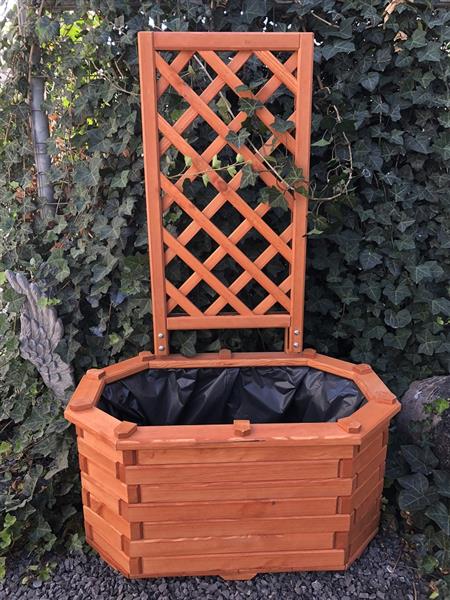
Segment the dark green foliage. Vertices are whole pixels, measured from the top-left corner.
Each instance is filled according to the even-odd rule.
[[[117,361],[152,346],[136,39],[136,32],[149,28],[149,19],[172,30],[244,30],[314,31],[316,37],[310,227],[305,335],[305,344],[329,355],[370,363],[397,393],[412,380],[450,370],[449,312],[450,242],[449,177],[446,164],[450,155],[448,127],[448,53],[442,45],[449,37],[450,14],[421,1],[401,4],[384,20],[385,1],[278,2],[261,0],[219,2],[90,2],[78,0],[75,11],[53,12],[45,9],[39,20],[31,7],[23,37],[19,37],[15,20],[10,22],[0,40],[5,63],[12,68],[0,93],[0,269],[22,270],[42,283],[64,322],[66,339],[59,350],[79,378],[85,369]],[[75,451],[59,409],[43,390],[34,371],[17,356],[20,300],[6,288],[1,297],[0,317],[1,437],[10,446],[1,446],[7,477],[1,485],[7,512],[18,521],[7,521],[0,545],[4,552],[15,543],[45,548],[80,524],[80,514],[72,515],[72,483],[76,470],[66,469],[65,455],[74,461]],[[27,97],[30,44],[35,39],[42,45],[42,73],[47,79],[47,105],[52,127],[50,146],[57,212],[51,223],[38,220]],[[266,350],[282,348],[282,332],[267,330],[256,335],[249,331],[182,333],[171,336],[172,349],[190,353],[227,346],[234,350]],[[287,93],[275,99],[281,109],[273,126],[280,132],[290,130]],[[177,119],[184,105],[174,93],[167,107],[171,122]],[[173,261],[169,277],[176,286],[187,277],[184,268]],[[252,63],[252,92],[265,80],[257,60]],[[168,153],[167,168],[185,169],[184,158]],[[212,142],[207,127],[197,129],[199,146]],[[180,215],[173,209],[165,217],[175,233]],[[223,268],[223,279],[233,280],[237,275],[231,263]],[[217,108],[226,116],[228,99],[216,98]],[[250,238],[247,251],[254,261],[258,249]],[[249,171],[244,195],[255,189]],[[199,180],[202,199],[213,192]],[[198,79],[207,76],[198,70],[188,76]],[[234,217],[224,214],[224,230]],[[250,113],[258,107],[247,104]],[[442,554],[448,551],[440,540]]]
[[[411,443],[411,439],[406,440],[396,436],[391,443],[386,472],[386,484],[385,493],[392,504],[386,512],[394,521],[400,516],[398,523],[400,531],[416,549],[419,567],[424,574],[428,576],[439,574],[439,580],[430,582],[432,591],[430,598],[448,598],[450,593],[450,578],[448,574],[450,570],[450,473],[441,467],[433,449],[436,440],[432,441],[431,435],[433,418],[449,410],[449,399],[439,398],[429,404],[428,415],[424,422],[410,424],[415,443]]]

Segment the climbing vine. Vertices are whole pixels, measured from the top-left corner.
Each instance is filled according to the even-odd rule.
[[[0,506],[5,508],[0,544],[3,555],[24,542],[31,548],[51,548],[58,538],[77,543],[80,518],[73,501],[77,496],[73,443],[57,402],[45,390],[35,371],[18,356],[20,298],[5,284],[4,270],[22,271],[41,284],[65,325],[65,337],[58,350],[64,360],[72,364],[77,378],[89,367],[105,365],[152,346],[136,40],[137,32],[155,27],[177,31],[313,31],[316,39],[313,108],[305,343],[327,354],[370,364],[396,392],[402,392],[411,380],[449,371],[450,206],[448,201],[450,144],[448,101],[448,47],[450,14],[427,1],[342,0],[289,2],[254,0],[127,2],[120,0],[34,3],[26,0],[21,32],[14,9],[1,26],[0,155],[0,380],[0,455],[2,459]],[[40,47],[40,60],[31,66],[33,75],[45,77],[54,214],[40,210],[29,121],[30,48],[34,43]],[[267,330],[256,332],[227,331],[177,332],[171,336],[172,350],[190,354],[226,346],[235,351],[281,349],[282,332]],[[247,113],[247,124],[237,135],[258,147],[260,139],[252,121],[260,105],[249,97],[232,106],[228,97],[218,97],[215,108],[225,120],[240,111]],[[249,203],[258,192],[252,165],[236,156],[218,154],[210,165],[231,177],[239,170]],[[301,193],[303,177],[279,153],[268,166]],[[281,135],[290,128],[287,93],[275,98],[277,120],[271,125]],[[168,155],[167,175],[183,173],[191,157]],[[260,86],[265,74],[257,60],[249,61],[251,90]],[[209,77],[197,62],[183,75],[197,86]],[[272,187],[261,197],[282,213],[283,197]],[[166,110],[171,121],[177,118],[179,97],[168,95]],[[207,172],[190,184],[191,194],[208,189]],[[180,216],[174,208],[163,217],[176,228]],[[204,136],[200,125],[194,133],[200,145]],[[173,272],[173,282],[184,274]]]

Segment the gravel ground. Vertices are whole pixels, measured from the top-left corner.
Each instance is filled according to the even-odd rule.
[[[347,572],[293,573],[259,575],[250,581],[236,582],[213,577],[199,578],[169,578],[153,580],[128,580],[110,568],[94,554],[51,557],[57,564],[53,577],[46,582],[36,580],[25,587],[19,583],[26,566],[24,561],[17,561],[4,582],[0,582],[0,598],[6,600],[135,600],[230,600],[239,599],[262,600],[287,600],[291,599],[318,600],[350,600],[355,599],[378,600],[424,600],[428,597],[425,584],[418,579],[411,560],[403,548],[399,538],[391,534],[382,533],[378,535],[363,555]]]

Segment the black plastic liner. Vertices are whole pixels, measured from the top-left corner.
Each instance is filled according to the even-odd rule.
[[[106,385],[97,407],[119,419],[133,422],[139,425],[167,425],[230,424],[235,419],[248,419],[253,423],[332,422],[340,418],[349,416],[365,403],[364,397],[352,381],[308,367],[263,367],[151,369]]]

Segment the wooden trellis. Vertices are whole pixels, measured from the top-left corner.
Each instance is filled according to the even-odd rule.
[[[238,171],[228,182],[219,171],[211,171],[210,161],[227,145],[252,164],[253,169],[266,187],[283,186],[262,160],[281,144],[308,181],[309,169],[313,35],[309,33],[289,34],[267,33],[187,34],[142,32],[139,37],[144,152],[155,347],[155,354],[166,355],[169,351],[168,330],[248,328],[284,328],[287,332],[286,341],[287,351],[299,353],[302,349],[307,210],[307,200],[304,195],[285,188],[283,192],[291,214],[290,224],[279,234],[263,219],[271,206],[261,202],[254,209],[240,196],[239,189],[242,173]],[[237,96],[266,103],[282,84],[294,95],[294,111],[289,118],[296,126],[282,135],[272,128],[275,118],[265,105],[256,111],[256,115],[272,135],[256,150],[247,144],[236,147],[226,139],[230,132],[238,132],[247,116],[242,110],[227,124],[208,104],[224,89],[232,90]],[[201,93],[197,94],[179,74],[195,55],[217,75]],[[202,210],[182,192],[184,181],[196,178],[206,171],[216,194]],[[255,94],[243,85],[238,73],[253,55],[271,72],[266,82]],[[200,117],[215,131],[216,137],[203,152],[197,152],[183,135],[191,124]],[[161,171],[160,161],[172,146],[193,161],[190,167],[174,182]],[[172,125],[158,111],[158,101],[170,86],[188,106]],[[242,220],[230,234],[226,236],[211,219],[227,202],[238,211]],[[200,260],[186,246],[201,229],[219,245],[205,260]],[[163,224],[163,215],[175,203],[191,220],[184,230],[175,236]],[[263,238],[267,247],[252,261],[237,245],[253,228]],[[211,271],[227,255],[243,270],[229,287]],[[166,268],[176,256],[189,267],[191,273],[178,289],[166,276]],[[203,281],[216,293],[211,304],[203,311],[187,296]],[[289,266],[288,276],[278,285],[262,269],[277,255]],[[250,307],[237,295],[253,279],[267,294],[255,307]],[[164,55],[169,49],[175,56],[168,62]],[[221,51],[228,51],[227,60],[222,58]],[[276,56],[275,52],[282,52],[283,60]]]

